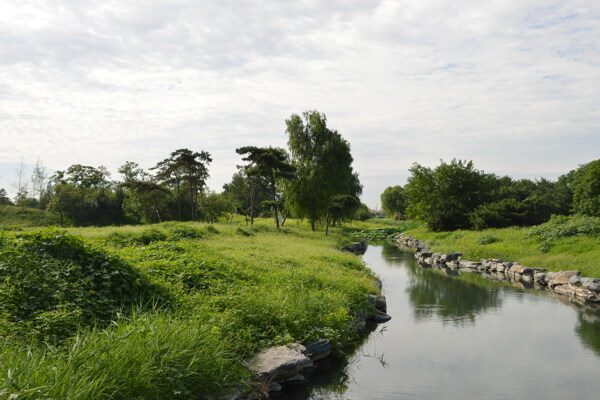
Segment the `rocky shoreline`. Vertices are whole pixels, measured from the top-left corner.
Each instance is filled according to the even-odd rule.
[[[412,238],[404,233],[395,237],[396,244],[416,250],[415,256],[419,264],[424,267],[436,267],[446,269],[456,274],[477,272],[485,278],[519,284],[525,288],[533,288],[539,290],[547,290],[562,295],[568,296],[571,301],[583,304],[600,306],[600,279],[596,278],[581,277],[580,271],[574,270],[569,271],[549,272],[543,268],[527,267],[514,262],[508,262],[496,259],[482,259],[478,261],[467,260],[462,258],[462,253],[441,253],[431,252],[427,244],[420,240]]]
[[[321,361],[331,356],[334,350],[332,344],[326,340],[320,340],[306,345],[295,343],[267,348],[254,356],[248,361],[248,367],[254,376],[256,383],[249,392],[243,392],[239,390],[232,394],[224,397],[219,400],[251,400],[266,399],[279,395],[285,386],[302,384],[306,382],[306,377],[313,373]],[[366,300],[369,306],[364,314],[358,316],[354,323],[356,330],[365,335],[378,324],[389,321],[392,317],[387,314],[387,305],[385,295],[369,295]],[[377,280],[377,285],[381,290],[381,282]],[[364,253],[362,246],[360,250]]]

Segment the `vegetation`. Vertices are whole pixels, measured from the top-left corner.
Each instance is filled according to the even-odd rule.
[[[434,169],[415,164],[409,170],[411,174],[405,187],[388,187],[381,196],[389,217],[395,213],[393,202],[398,198],[405,197],[406,214],[409,218],[426,222],[433,231],[449,231],[459,229],[481,229],[537,225],[548,221],[552,215],[568,215],[573,212],[593,216],[600,216],[600,160],[583,165],[553,182],[543,178],[533,181],[525,179],[515,180],[509,177],[500,177],[475,169],[472,162],[453,159],[450,163],[443,162]]]
[[[432,247],[433,251],[446,252],[454,252],[458,251],[464,254],[465,259],[478,260],[484,258],[495,258],[519,263],[526,266],[546,268],[552,271],[569,270],[576,269],[582,271],[583,276],[600,277],[600,218],[576,216],[569,217],[563,216],[555,216],[548,222],[532,228],[522,227],[516,227],[500,229],[488,229],[480,231],[458,230],[450,232],[436,232],[424,227],[409,229],[408,234],[413,237],[426,241]]]
[[[294,114],[286,121],[289,146],[293,164],[297,170],[297,179],[293,180],[286,184],[286,199],[292,212],[296,217],[309,219],[312,230],[315,230],[317,222],[326,220],[335,196],[344,195],[358,197],[362,191],[358,176],[353,170],[349,144],[337,131],[329,129],[326,124],[326,116],[316,111],[308,111],[301,116]]]
[[[237,217],[232,225],[208,225],[197,223],[167,222],[155,225],[16,232],[5,231],[0,238],[2,281],[0,303],[0,347],[0,397],[24,399],[57,398],[74,399],[107,398],[115,399],[200,398],[223,393],[248,382],[243,360],[265,346],[325,338],[333,341],[338,348],[356,336],[353,318],[366,307],[365,296],[377,291],[370,273],[355,255],[336,250],[341,237],[337,229],[328,238],[297,223],[278,230],[266,220],[260,218],[254,226],[242,227],[243,219]]]
[[[381,201],[381,207],[385,213],[386,217],[390,218],[399,219],[404,219],[406,212],[406,197],[404,193],[404,189],[399,185],[395,186],[391,186],[386,188],[380,197]]]

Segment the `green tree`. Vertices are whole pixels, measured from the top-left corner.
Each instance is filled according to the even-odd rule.
[[[410,168],[411,175],[404,189],[408,200],[407,213],[409,217],[427,222],[431,229],[437,231],[461,229],[469,227],[469,214],[478,206],[489,201],[495,177],[475,169],[472,162],[453,159],[450,163],[441,162],[439,166],[434,169],[422,166],[416,163]]]
[[[212,160],[210,154],[204,151],[200,152],[194,152],[188,149],[178,149],[170,154],[169,158],[159,162],[156,166],[150,169],[157,170],[156,177],[159,182],[175,189],[178,208],[178,219],[182,221],[182,203],[183,199],[181,195],[182,190],[187,190],[190,210],[190,219],[197,220],[198,199],[204,205],[204,190],[206,186],[206,181],[209,177],[208,166]]]
[[[380,197],[381,201],[381,205],[383,210],[388,218],[403,219],[405,214],[406,208],[406,199],[403,188],[398,185],[396,186],[391,186],[386,188]]]
[[[301,116],[294,114],[286,121],[288,138],[288,143],[292,158],[292,163],[297,169],[297,179],[287,182],[285,186],[285,195],[290,209],[296,217],[309,219],[312,230],[316,230],[317,222],[325,220],[334,195],[347,195],[358,197],[363,190],[357,175],[353,170],[350,145],[337,131],[328,129],[325,115],[316,111],[307,111]]]
[[[573,198],[573,210],[577,213],[592,216],[600,217],[600,159],[580,166],[574,173],[572,184]]]
[[[37,196],[39,208],[42,209],[43,207],[43,200],[46,188],[47,183],[48,175],[42,161],[38,158],[36,162],[35,166],[33,170],[31,179],[33,190],[33,194]]]
[[[0,205],[12,205],[12,202],[8,196],[8,194],[4,188],[0,188]]]
[[[280,197],[277,182],[283,180],[292,180],[295,176],[296,168],[289,163],[289,158],[285,150],[279,148],[247,146],[236,149],[236,153],[246,156],[242,159],[249,163],[246,168],[246,172],[248,176],[263,177],[268,183],[268,190],[270,195],[269,204],[273,208],[275,222],[278,230],[279,228],[279,216],[278,211],[280,207]]]
[[[339,221],[352,219],[353,216],[361,204],[358,198],[354,196],[342,194],[343,195],[336,195],[332,197],[330,207],[329,205],[326,220],[326,236],[328,233],[330,221],[334,227]]]

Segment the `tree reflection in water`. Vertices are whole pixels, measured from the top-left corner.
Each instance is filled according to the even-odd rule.
[[[489,309],[494,309],[500,307],[502,302],[500,293],[502,288],[480,277],[476,274],[467,274],[460,276],[453,271],[448,270],[446,274],[441,270],[420,267],[416,262],[407,263],[410,279],[410,283],[406,290],[409,295],[409,299],[414,308],[413,312],[416,320],[421,321],[437,317],[445,323],[463,324],[467,322],[474,324],[477,315],[485,312]]]

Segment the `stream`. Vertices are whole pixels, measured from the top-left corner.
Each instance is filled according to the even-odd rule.
[[[442,271],[419,267],[414,258],[414,252],[405,251],[394,245],[370,246],[363,257],[366,264],[381,278],[391,321],[377,327],[346,360],[330,360],[326,368],[320,368],[310,377],[307,385],[286,388],[279,398],[287,400],[448,399],[600,399],[600,312],[589,307],[573,303],[558,295],[515,287],[505,283],[489,281],[476,274],[449,276]]]

